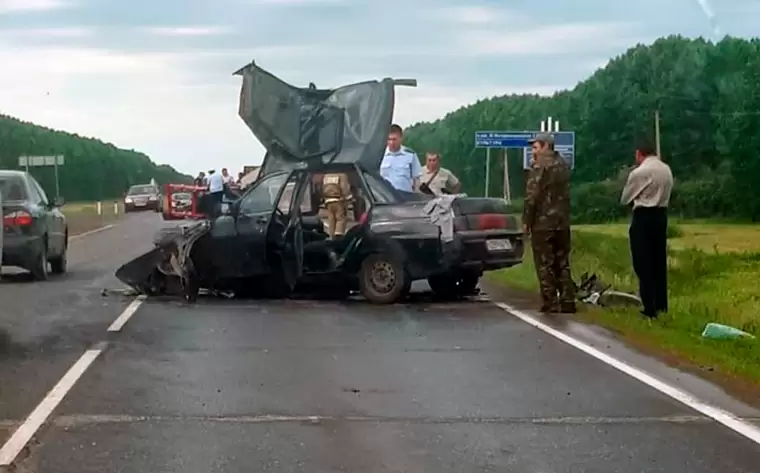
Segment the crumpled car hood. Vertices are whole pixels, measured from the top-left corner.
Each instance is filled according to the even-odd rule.
[[[402,84],[390,78],[353,84],[334,89],[318,89],[312,85],[306,88],[301,88],[290,85],[251,62],[234,74],[242,76],[239,109],[240,116],[267,151],[259,177],[275,171],[293,169],[300,162],[308,161],[312,164],[343,163],[355,163],[369,171],[378,170],[383,157],[394,108],[394,85],[412,85]]]

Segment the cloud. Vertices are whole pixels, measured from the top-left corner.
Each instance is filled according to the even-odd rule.
[[[443,7],[436,12],[436,16],[447,21],[460,24],[471,25],[502,24],[507,20],[516,21],[524,17],[514,12],[506,10],[502,8],[495,8],[483,5],[480,6],[473,5],[469,6],[461,6]]]
[[[0,13],[26,12],[54,10],[71,6],[70,2],[62,0],[0,0]]]
[[[48,38],[82,38],[89,37],[94,35],[94,30],[89,28],[77,27],[63,27],[61,28],[24,28],[0,29],[0,38],[4,37],[21,38],[33,38],[37,39]]]
[[[550,95],[559,90],[567,88],[567,85],[531,86],[518,86],[506,84],[481,87],[457,87],[434,84],[427,84],[419,88],[397,88],[394,121],[405,127],[420,121],[434,121],[464,106],[475,103],[479,100],[510,94],[529,94]]]
[[[575,52],[588,52],[630,44],[630,35],[633,25],[622,23],[567,23],[513,31],[505,31],[503,27],[498,30],[469,30],[458,35],[457,41],[461,51],[474,55],[554,55]]]
[[[148,33],[159,36],[174,36],[181,37],[204,36],[212,36],[226,34],[232,30],[228,27],[216,26],[180,26],[178,27],[146,27],[141,29]]]
[[[253,0],[253,5],[261,5],[284,6],[307,6],[329,4],[345,3],[348,0]]]

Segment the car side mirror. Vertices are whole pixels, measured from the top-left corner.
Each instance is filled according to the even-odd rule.
[[[53,199],[52,207],[61,207],[64,205],[65,201],[63,197],[62,196],[58,196]]]

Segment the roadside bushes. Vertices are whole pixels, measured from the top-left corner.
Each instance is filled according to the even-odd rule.
[[[734,191],[733,177],[725,174],[717,174],[686,181],[676,180],[672,194],[669,208],[671,216],[684,219],[705,218],[724,218],[728,215],[737,215],[739,211],[739,203]],[[630,210],[620,204],[620,196],[626,180],[618,178],[604,181],[572,185],[571,193],[573,224],[593,224],[606,223],[628,218]],[[671,233],[669,237],[676,237],[677,233]]]

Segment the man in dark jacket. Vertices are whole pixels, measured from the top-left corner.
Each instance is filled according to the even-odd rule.
[[[541,312],[547,313],[552,312],[575,313],[575,292],[571,274],[569,257],[571,249],[570,232],[570,199],[569,192],[570,168],[561,156],[554,149],[554,139],[551,134],[541,133],[532,140],[533,164],[528,174],[524,204],[523,223],[526,235],[530,235],[533,255],[539,283],[542,301]]]

